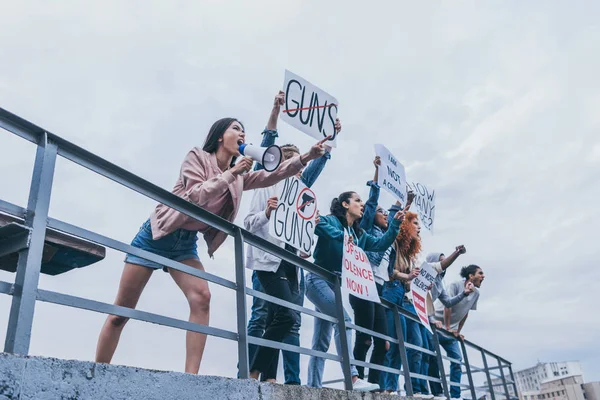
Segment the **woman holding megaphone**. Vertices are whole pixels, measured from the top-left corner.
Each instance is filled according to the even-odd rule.
[[[354,244],[364,250],[379,252],[384,251],[392,245],[398,233],[403,216],[402,212],[396,214],[390,223],[387,231],[380,237],[372,236],[359,227],[359,223],[364,211],[364,203],[356,192],[345,192],[332,200],[330,210],[331,214],[321,218],[315,229],[315,233],[318,237],[314,253],[314,263],[336,274],[341,275],[342,267],[344,234],[346,230]],[[335,293],[332,284],[314,273],[309,273],[306,278],[306,295],[318,311],[335,317],[336,309]],[[312,346],[313,350],[327,352],[331,339],[331,330],[334,329],[335,341],[338,354],[342,354],[340,335],[346,334],[350,347],[352,334],[350,328],[341,333],[337,324],[317,318],[315,319]],[[312,356],[309,361],[308,374],[308,386],[315,387],[321,387],[325,359]],[[370,391],[379,389],[379,385],[366,382],[360,378],[356,367],[352,365],[351,371],[354,390]],[[352,322],[350,317],[344,310],[344,317],[347,322]]]
[[[236,163],[236,159],[240,156],[239,147],[245,143],[245,133],[243,125],[236,118],[223,118],[213,124],[202,148],[196,147],[187,154],[181,167],[180,174],[172,193],[229,221],[234,221],[240,206],[243,191],[271,186],[288,177],[295,175],[310,161],[323,155],[326,138],[313,145],[309,152],[294,157],[284,162],[273,172],[259,171],[247,172],[252,168],[253,159],[244,157]],[[227,238],[227,234],[167,206],[159,203],[150,217],[142,226],[132,242],[132,246],[148,251],[203,271],[205,271],[197,252],[197,233],[204,235],[210,258]],[[189,321],[208,326],[210,307],[210,290],[206,281],[177,270],[167,268],[157,263],[131,254],[127,254],[115,304],[124,307],[135,308],[141,294],[153,271],[160,268],[168,271],[185,296],[190,306]],[[109,315],[101,330],[96,351],[96,362],[110,363],[118,344],[121,333],[128,319],[120,316]],[[186,357],[185,372],[198,374],[207,335],[188,331],[186,338]]]

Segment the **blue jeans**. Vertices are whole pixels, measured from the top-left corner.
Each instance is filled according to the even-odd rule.
[[[462,361],[462,355],[459,348],[459,342],[455,339],[441,335],[438,335],[440,346],[444,348],[448,357]],[[450,362],[450,381],[460,385],[462,373],[461,364]],[[437,362],[431,362],[429,370],[429,375],[435,377],[439,377],[440,375]],[[457,386],[450,386],[449,389],[451,398],[461,398],[461,388]],[[442,394],[442,389],[441,385],[432,382],[431,384],[432,394],[437,395]]]
[[[306,295],[310,301],[314,304],[317,311],[333,317],[336,317],[336,306],[335,293],[331,284],[317,275],[308,272],[306,280]],[[312,342],[312,349],[323,352],[327,352],[330,345],[332,328],[334,331],[334,336],[337,353],[339,355],[343,354],[341,344],[339,328],[338,324],[323,320],[319,318],[315,318],[314,330]],[[321,388],[324,369],[325,359],[318,357],[311,356],[308,367],[308,377],[307,386],[312,387]],[[348,345],[348,353],[352,358],[352,330],[347,327],[346,334]],[[351,364],[351,376],[358,376],[358,372],[355,366]],[[344,319],[347,323],[351,323],[351,318],[344,309]]]
[[[396,281],[384,283],[382,298],[401,307],[404,295],[404,288],[402,284]],[[394,343],[390,343],[390,348],[386,354],[384,366],[395,369],[401,370],[401,361],[399,345]],[[380,386],[382,390],[389,391],[397,391],[399,375],[387,372],[381,372],[380,377]],[[397,339],[394,312],[386,308],[387,325],[388,329],[388,335]],[[400,316],[403,334],[406,335],[406,322],[404,317]]]
[[[419,347],[423,347],[423,338],[422,329],[425,329],[419,322],[406,318],[406,342]],[[410,372],[420,374],[422,366],[423,354],[421,351],[409,348],[407,351],[408,363]],[[411,378],[414,393],[428,393],[427,384],[425,380],[415,378]],[[416,315],[416,311],[412,303],[405,299],[401,307]]]
[[[264,333],[269,313],[269,303],[260,298],[253,298],[251,312],[251,316],[248,322],[247,331],[249,336],[257,337],[261,337]],[[285,384],[300,385],[300,354],[288,351],[283,351],[283,363]],[[283,339],[283,343],[298,346],[300,345],[299,332],[301,321],[300,315],[298,315],[297,322],[293,326],[291,332]],[[298,298],[293,302],[298,305],[303,306],[304,302],[305,282],[303,271],[299,269],[300,279]],[[274,361],[271,370],[263,374],[263,379],[274,378],[276,377],[278,357]],[[255,271],[252,272],[252,288],[257,291],[265,292],[259,281]],[[250,344],[248,350],[249,360],[253,360],[258,346]]]
[[[430,373],[433,364],[437,365],[437,361],[436,357],[428,354],[423,353],[422,356],[421,370],[420,374],[427,376],[431,376],[439,379],[439,374],[436,376]],[[423,326],[421,326],[422,335],[423,347],[431,351],[434,351],[433,337],[431,333]],[[431,387],[432,393],[434,393],[434,387],[435,383],[422,380],[422,389],[424,394],[429,394],[428,383]],[[440,392],[435,394],[441,394],[441,389]]]

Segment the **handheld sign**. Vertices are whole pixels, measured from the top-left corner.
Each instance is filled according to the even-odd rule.
[[[333,137],[327,144],[336,148],[336,139],[335,122],[338,110],[338,102],[335,98],[304,79],[286,69],[285,74],[283,91],[285,92],[285,103],[281,118],[289,124],[310,136],[320,140],[330,135]]]
[[[417,314],[423,326],[433,334],[429,321],[427,310],[426,301],[428,291],[434,280],[437,275],[437,273],[429,263],[425,262],[420,266],[420,275],[415,278],[411,281],[411,289],[413,300],[413,304]]]
[[[289,177],[280,186],[278,193],[278,204],[276,209],[272,211],[269,223],[269,233],[274,237],[288,244],[306,254],[310,256],[313,242],[315,226],[315,221],[317,213],[317,201],[316,196],[312,190],[305,185],[297,177]]]
[[[362,249],[350,242],[348,233],[345,231],[344,236],[344,240],[342,266],[342,291],[356,297],[378,303],[380,303],[380,299],[377,290],[372,269],[365,253]]]
[[[376,155],[380,157],[381,161],[381,165],[379,169],[378,178],[378,185],[383,188],[384,188],[400,201],[403,206],[406,204],[407,196],[406,184],[407,184],[404,166],[398,161],[386,147],[380,144],[375,144],[375,149]]]
[[[415,198],[410,209],[416,209],[422,224],[426,228],[433,234],[433,227],[435,215],[435,191],[420,183],[413,183],[409,184],[415,194]]]

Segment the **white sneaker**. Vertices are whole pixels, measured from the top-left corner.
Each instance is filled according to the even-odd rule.
[[[413,397],[423,399],[430,400],[434,398],[434,396],[430,394],[415,393],[413,396]]]
[[[434,395],[433,400],[446,400],[448,399],[444,396],[438,395],[436,396],[435,397]]]
[[[358,391],[362,391],[367,392],[380,389],[380,386],[377,384],[370,383],[366,381],[361,379],[357,379],[353,384],[353,390]]]

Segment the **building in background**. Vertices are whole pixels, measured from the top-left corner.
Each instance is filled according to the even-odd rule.
[[[519,371],[518,370],[515,374],[516,383],[519,393],[529,392],[536,392],[541,390],[542,383],[548,381],[561,377],[577,375],[583,376],[583,373],[581,365],[579,361],[568,361],[566,362],[553,362],[543,363],[539,362],[535,366]]]

